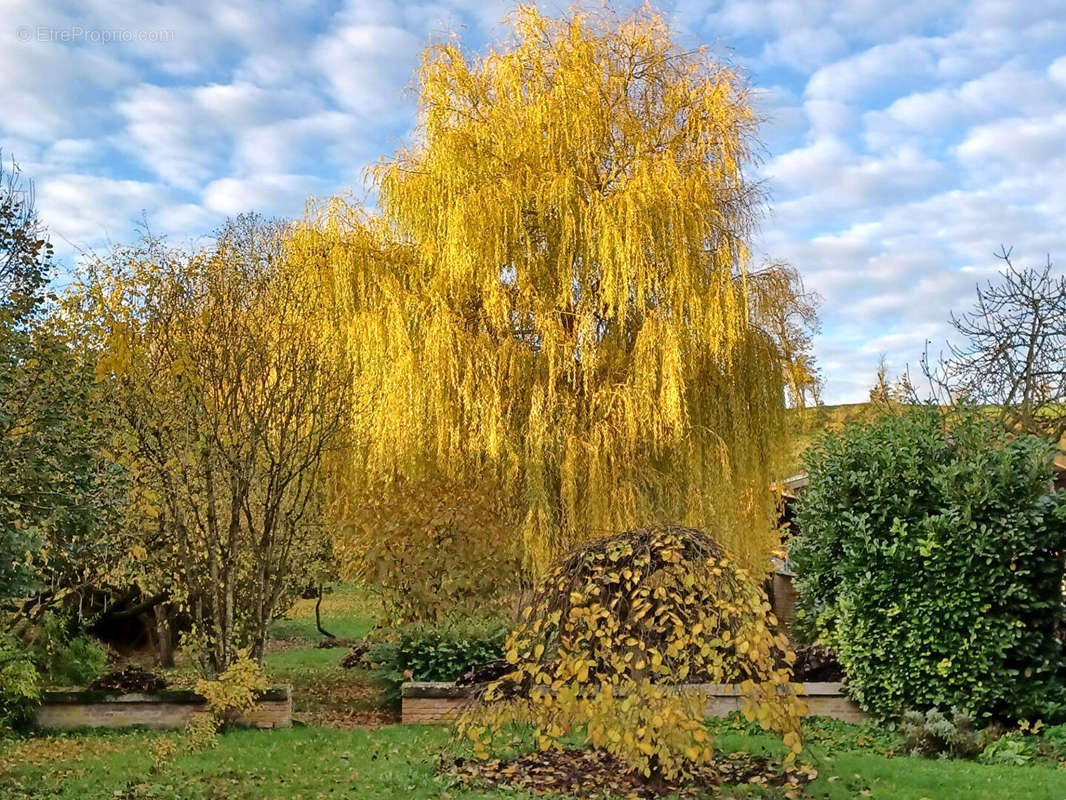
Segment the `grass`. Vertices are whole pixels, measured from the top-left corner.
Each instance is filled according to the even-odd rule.
[[[393,710],[383,708],[366,670],[341,668],[339,661],[347,649],[319,647],[326,639],[316,628],[314,616],[315,600],[299,599],[284,617],[273,622],[268,633],[269,638],[263,666],[272,685],[292,685],[296,720],[311,724],[330,724],[351,727],[357,725],[380,725],[393,720]],[[326,591],[321,606],[322,627],[342,640],[357,640],[365,636],[381,617],[380,608],[355,585],[339,584]],[[189,659],[179,657],[175,668],[162,671],[171,685],[193,686],[197,677],[195,665]]]
[[[236,731],[223,735],[215,749],[178,755],[161,770],[154,770],[149,753],[152,740],[173,734],[138,732],[70,735],[30,739],[9,745],[6,756],[0,756],[0,799],[13,800],[261,800],[265,798],[377,798],[391,800],[449,797],[465,799],[518,800],[529,795],[509,791],[465,789],[437,773],[439,755],[448,744],[449,732],[437,726],[392,726],[376,730],[346,730],[322,727],[300,727],[276,731]],[[1014,767],[884,756],[864,751],[831,751],[823,745],[814,747],[819,776],[807,789],[808,797],[835,800],[869,797],[897,800],[959,800],[975,798],[986,800],[1062,800],[1066,795],[1066,770],[1047,766]],[[715,739],[723,751],[781,752],[780,742],[773,737],[722,732]],[[756,787],[743,787],[724,791],[719,797],[780,798],[781,793]]]
[[[379,708],[377,694],[362,670],[343,670],[338,663],[344,649],[318,649],[322,637],[314,628],[313,601],[299,601],[291,612],[273,625],[265,666],[273,684],[293,684],[298,724],[289,730],[239,730],[220,735],[217,747],[199,752],[181,750],[161,768],[152,764],[152,744],[160,739],[179,739],[180,733],[140,731],[74,733],[0,741],[0,800],[285,800],[331,798],[528,800],[529,794],[502,790],[465,788],[439,773],[442,752],[456,753],[443,726],[396,726],[392,714]],[[1051,762],[1020,767],[887,756],[900,748],[897,735],[868,724],[860,726],[825,720],[808,723],[806,735],[819,776],[807,789],[807,797],[830,800],[870,797],[888,800],[1014,800],[1062,800],[1066,795],[1066,771]],[[340,587],[322,600],[323,627],[346,639],[366,635],[378,617],[378,609],[353,587]],[[783,753],[779,738],[754,734],[731,720],[711,723],[717,747],[724,752]],[[753,786],[725,789],[715,797],[783,800],[782,791]],[[191,678],[190,666],[182,665],[170,677]]]

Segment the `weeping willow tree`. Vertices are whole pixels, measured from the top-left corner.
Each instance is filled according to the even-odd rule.
[[[292,246],[330,286],[358,375],[352,398],[354,442],[339,476],[338,495],[356,510],[362,497],[445,477],[507,498],[521,555],[530,570],[540,573],[560,550],[595,536],[661,521],[711,529],[743,561],[755,567],[775,542],[770,481],[783,430],[782,370],[772,342],[748,320],[744,270],[758,196],[745,174],[756,122],[741,78],[706,55],[679,47],[661,16],[646,8],[623,20],[607,12],[551,18],[524,6],[513,15],[513,37],[480,57],[447,43],[427,49],[419,75],[420,116],[415,143],[375,167],[381,214],[372,217],[335,199],[298,232]]]

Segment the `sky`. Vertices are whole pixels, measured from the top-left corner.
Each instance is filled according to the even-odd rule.
[[[1005,244],[1019,267],[1066,259],[1066,0],[724,0],[713,2],[659,3],[685,46],[707,45],[715,55],[745,71],[762,118],[760,159],[750,172],[764,187],[768,202],[752,247],[756,264],[766,258],[789,260],[823,301],[816,355],[826,377],[824,400],[833,403],[864,401],[883,356],[891,374],[916,366],[928,341],[934,355],[949,335],[948,314],[971,306],[977,283],[994,278],[1002,263],[993,255]],[[0,148],[35,181],[39,213],[51,232],[64,270],[89,254],[135,237],[141,225],[181,243],[207,235],[228,216],[250,210],[285,217],[300,217],[309,197],[346,193],[366,200],[365,168],[407,141],[416,117],[411,79],[425,44],[452,36],[474,51],[501,37],[509,3],[489,1],[290,0],[217,0],[169,4],[130,0],[0,0]],[[564,13],[570,2],[540,3],[546,12]]]

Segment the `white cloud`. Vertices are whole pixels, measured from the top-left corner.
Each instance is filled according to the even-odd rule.
[[[410,112],[412,100],[402,93],[411,80],[412,65],[416,64],[422,43],[416,35],[402,28],[384,25],[348,25],[331,34],[316,45],[312,58],[327,80],[338,103],[366,119],[382,118],[391,121]]]
[[[707,43],[752,73],[768,152],[756,170],[774,202],[755,249],[793,261],[826,300],[824,334],[816,346],[830,379],[828,400],[863,399],[883,350],[894,368],[915,363],[925,339],[945,336],[948,311],[968,305],[974,282],[999,266],[992,255],[1001,243],[1016,244],[1019,261],[1042,261],[1047,251],[1066,264],[1066,55],[1066,0],[1024,3],[1005,0],[680,0],[667,7],[686,47]],[[414,124],[415,99],[406,92],[425,44],[455,32],[465,48],[480,51],[510,6],[502,0],[342,0],[326,7],[308,0],[195,0],[177,5],[156,0],[88,0],[76,6],[51,0],[8,0],[0,36],[0,145],[37,179],[42,217],[54,228],[60,249],[129,238],[143,209],[154,230],[183,238],[208,233],[228,215],[252,209],[283,216],[300,215],[307,197],[363,187],[362,167],[393,150]],[[16,40],[18,25],[169,31],[168,40],[99,45]],[[550,0],[544,10],[565,14],[569,1]],[[623,0],[622,13],[640,0]]]
[[[1066,111],[1049,117],[1007,119],[979,126],[971,130],[958,149],[958,155],[961,160],[986,165],[990,163],[996,164],[1009,171],[1034,172],[1046,167],[1049,163],[1066,158]]]
[[[289,174],[269,174],[246,179],[224,178],[211,182],[203,191],[203,203],[206,208],[221,215],[234,215],[247,211],[259,211],[267,215],[294,216],[301,215],[309,197],[327,192],[330,187],[324,180],[311,175]]]
[[[58,254],[71,258],[82,251],[96,249],[110,242],[121,242],[131,236],[138,221],[142,220],[142,212],[150,217],[152,210],[165,203],[171,196],[170,190],[161,184],[130,180],[119,180],[84,174],[70,173],[51,176],[37,181],[37,201],[39,213],[48,226]]]

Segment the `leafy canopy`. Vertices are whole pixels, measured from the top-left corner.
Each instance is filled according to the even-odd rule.
[[[375,168],[382,216],[373,219],[335,199],[297,233],[294,245],[340,306],[338,335],[359,370],[352,398],[353,447],[339,477],[336,493],[356,507],[364,496],[441,476],[464,483],[487,472],[514,512],[526,565],[536,574],[574,543],[656,520],[712,527],[745,564],[759,564],[774,543],[770,484],[783,430],[782,371],[776,347],[748,319],[744,271],[756,193],[745,176],[756,119],[741,80],[701,51],[683,51],[660,16],[645,7],[624,21],[604,11],[551,18],[527,6],[513,14],[513,37],[483,56],[471,56],[450,43],[428,48],[419,75],[420,125],[415,142]]]
[[[94,384],[93,360],[76,326],[47,286],[53,272],[52,247],[35,211],[33,188],[14,164],[7,170],[0,163],[0,603],[36,592],[36,612],[41,604],[57,602],[116,560],[109,536],[121,510],[125,488],[124,471],[106,457],[110,435],[100,394]]]
[[[225,670],[245,647],[256,660],[262,656],[267,624],[309,577],[322,542],[323,499],[320,478],[324,453],[340,440],[343,424],[342,393],[351,378],[345,357],[318,333],[329,326],[328,307],[286,257],[276,226],[245,217],[223,229],[214,247],[187,253],[150,239],[140,246],[119,249],[91,269],[84,291],[83,312],[95,322],[103,345],[98,366],[100,378],[114,404],[117,424],[134,475],[139,523],[158,565],[171,573],[166,588],[191,616],[203,671],[210,676]]]

